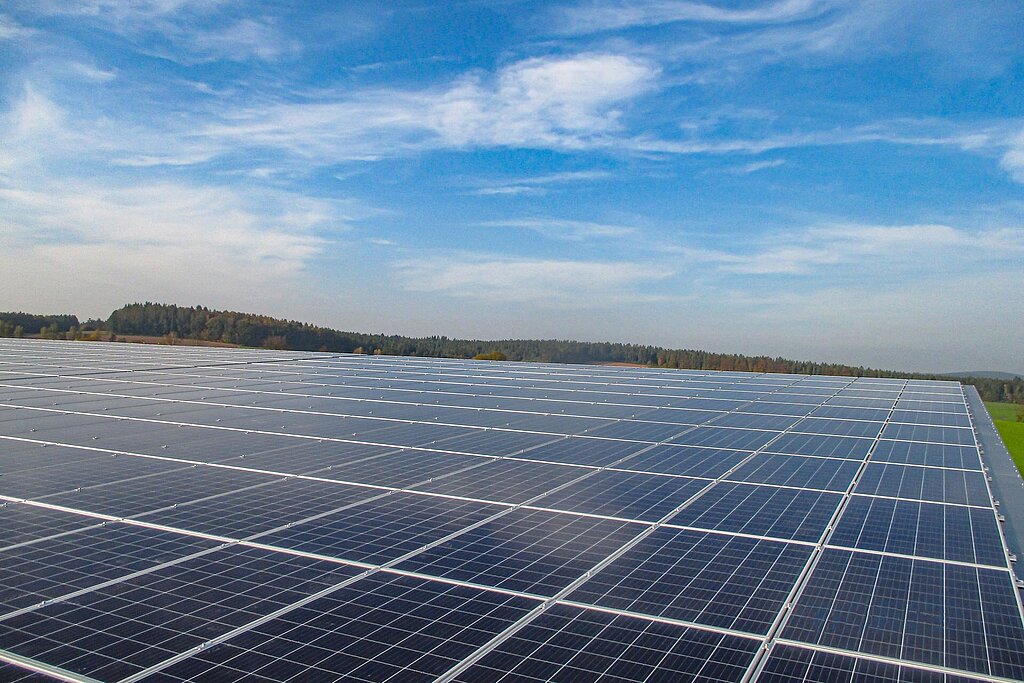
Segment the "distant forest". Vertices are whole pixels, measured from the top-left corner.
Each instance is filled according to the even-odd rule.
[[[146,302],[127,305],[113,312],[107,320],[89,320],[81,324],[75,315],[35,315],[23,313],[0,313],[0,336],[36,336],[67,339],[117,339],[117,335],[161,336],[170,344],[176,339],[193,339],[275,349],[458,358],[482,358],[561,363],[634,363],[652,367],[801,374],[932,379],[952,379],[944,376],[893,371],[837,364],[797,361],[781,358],[714,353],[696,350],[669,349],[648,345],[560,340],[467,340],[436,336],[419,338],[346,332],[268,316]],[[1019,377],[1011,380],[976,377],[957,377],[962,383],[975,385],[984,400],[1024,403],[1024,381]]]

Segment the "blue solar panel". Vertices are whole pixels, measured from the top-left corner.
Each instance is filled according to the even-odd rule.
[[[811,542],[818,542],[842,499],[840,494],[826,492],[724,482],[716,485],[669,520],[669,524]]]
[[[887,681],[965,683],[1024,679],[1024,620],[1014,576],[962,391],[957,383],[541,364],[0,339],[0,680],[145,681],[415,680],[458,681]]]
[[[794,609],[781,637],[834,648],[1020,680],[1024,675],[1024,653],[1016,645],[1024,636],[1016,590],[1008,572],[875,554],[828,549],[823,553]]]

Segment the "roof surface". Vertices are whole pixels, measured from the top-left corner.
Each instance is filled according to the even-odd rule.
[[[1024,618],[963,389],[955,382],[741,373],[3,339],[0,347],[0,680],[145,681],[550,681],[904,681],[1024,680]]]

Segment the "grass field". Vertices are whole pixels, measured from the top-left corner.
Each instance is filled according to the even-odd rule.
[[[1015,422],[1020,411],[1024,409],[1024,405],[1011,403],[987,402],[985,404],[993,420]]]
[[[986,402],[986,406],[994,421],[996,427],[1019,470],[1024,474],[1024,422],[1015,421],[1022,406],[1018,404],[990,402]]]

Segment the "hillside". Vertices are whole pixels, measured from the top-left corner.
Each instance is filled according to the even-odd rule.
[[[1024,373],[1013,373],[998,371],[960,371],[962,372],[943,373],[943,376],[955,378],[974,377],[1004,380],[1011,380],[1020,377],[1024,377]]]

